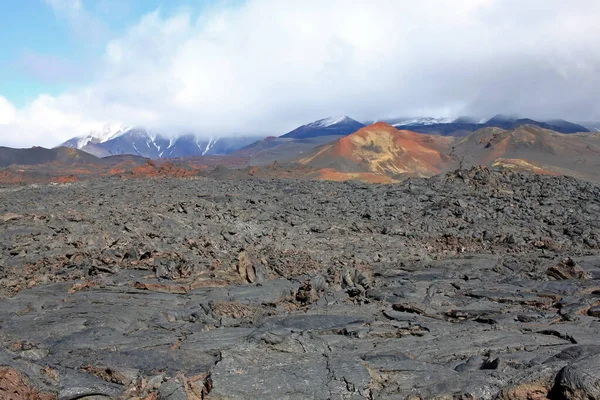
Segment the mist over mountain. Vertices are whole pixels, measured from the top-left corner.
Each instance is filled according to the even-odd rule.
[[[347,116],[343,115],[321,119],[305,124],[289,132],[269,137],[249,135],[214,137],[191,134],[176,136],[169,136],[149,131],[143,128],[130,128],[119,125],[113,126],[107,125],[103,129],[70,139],[60,145],[81,150],[99,157],[128,154],[154,159],[235,154],[241,157],[252,156],[258,163],[266,163],[291,159],[300,154],[307,153],[315,147],[354,133],[366,125]],[[498,114],[484,122],[475,122],[475,118],[465,116],[456,119],[427,117],[389,119],[385,121],[396,128],[427,134],[447,136],[465,136],[479,129],[490,127],[511,129],[524,125],[533,125],[563,133],[589,132],[584,126],[560,119],[541,122],[526,118],[506,116]]]
[[[600,400],[600,24],[600,0],[0,0],[3,39],[0,57],[0,400],[119,399],[153,400],[346,399]]]
[[[559,117],[572,121],[600,121],[598,105],[600,54],[598,47],[600,3],[594,0],[532,0],[518,4],[513,0],[468,0],[449,3],[445,0],[410,1],[356,0],[349,6],[347,0],[303,1],[277,5],[265,0],[219,1],[178,7],[175,0],[158,9],[146,2],[136,2],[139,11],[116,24],[111,20],[125,11],[106,11],[122,2],[110,1],[101,7],[90,1],[47,0],[36,2],[33,14],[56,19],[55,24],[71,24],[79,30],[71,33],[74,40],[53,37],[63,30],[48,27],[49,35],[37,35],[40,50],[48,44],[43,39],[57,41],[53,46],[32,55],[25,31],[11,36],[13,45],[22,47],[25,54],[16,60],[7,59],[6,81],[22,83],[0,86],[0,144],[15,147],[52,146],[103,126],[106,122],[143,127],[149,131],[206,134],[206,139],[249,135],[274,136],[325,116],[345,114],[359,122],[380,120],[397,116],[457,118],[466,115],[488,118],[495,113],[519,114],[540,122]],[[92,20],[106,27],[120,27],[97,37]],[[58,55],[58,45],[69,47]],[[26,22],[14,26],[25,30]]]
[[[128,154],[154,159],[228,154],[261,138],[257,136],[227,137],[222,138],[216,137],[210,137],[206,139],[201,139],[191,133],[179,136],[166,136],[151,132],[143,128],[105,129],[111,134],[99,134],[93,131],[87,135],[70,139],[59,146],[75,148],[99,157]]]

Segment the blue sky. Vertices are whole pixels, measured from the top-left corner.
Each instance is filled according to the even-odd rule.
[[[426,116],[451,118],[467,115],[483,119],[498,113],[541,119],[562,118],[575,121],[600,121],[600,47],[599,0],[163,0],[0,0],[0,147],[55,146],[72,137],[104,129],[106,125],[140,126],[169,136],[193,131],[200,138],[243,134],[280,135],[302,124],[330,116],[345,114],[357,120]]]
[[[53,91],[51,86],[38,81],[38,79],[25,71],[21,64],[21,58],[25,52],[35,52],[41,54],[50,54],[67,56],[73,49],[69,43],[70,39],[68,27],[56,19],[51,8],[38,0],[24,0],[22,1],[5,1],[0,3],[0,15],[2,15],[2,24],[0,24],[0,34],[3,39],[0,43],[0,92],[16,105],[22,105],[25,99],[32,97],[45,90]]]
[[[119,36],[147,13],[158,10],[167,15],[176,12],[180,9],[188,9],[198,14],[209,2],[204,0],[7,0],[0,2],[0,37],[4,38],[0,42],[0,93],[16,106],[21,107],[41,93],[55,95],[92,79],[94,63],[101,55],[107,42]],[[69,7],[77,8],[80,2],[80,11],[70,11]]]

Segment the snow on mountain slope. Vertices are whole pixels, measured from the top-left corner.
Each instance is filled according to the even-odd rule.
[[[396,127],[405,126],[424,125],[422,126],[430,125],[450,123],[453,121],[452,118],[448,118],[420,117],[421,118],[416,118],[403,121],[394,123],[393,126]]]
[[[203,152],[202,151],[202,156],[206,155],[210,150],[214,147],[218,140],[218,138],[214,139],[212,138],[214,137],[210,137],[208,142]]]
[[[104,157],[114,155],[132,154],[153,159],[228,154],[262,138],[254,136],[232,137],[225,137],[221,138],[212,136],[206,139],[193,134],[189,134],[177,136],[164,136],[155,132],[151,132],[143,128],[127,128],[119,126],[107,126],[103,130],[92,132],[87,135],[71,139],[60,145],[62,146],[80,149],[98,157]]]
[[[82,149],[89,144],[95,144],[104,143],[126,133],[130,128],[120,124],[107,124],[99,130],[92,131],[85,135],[73,138],[61,144],[61,146],[73,148]]]
[[[331,117],[315,121],[297,128],[279,137],[284,138],[305,139],[322,136],[330,136],[334,135],[339,136],[344,136],[354,132],[363,127],[363,124],[353,119],[346,116],[340,116],[336,117]]]
[[[327,127],[338,124],[348,121],[352,121],[351,120],[348,116],[342,115],[343,116],[325,118],[314,122],[310,124],[308,124],[308,126],[319,127]]]
[[[129,128],[121,125],[107,125],[102,129],[71,139],[60,145],[83,150],[99,157],[114,155],[131,154],[155,159],[229,154],[255,142],[264,139],[264,136],[247,135],[218,137],[214,136],[203,136],[194,134],[172,135],[163,135],[138,127]],[[323,136],[342,136],[347,135],[365,126],[347,116],[343,115],[323,119],[304,125],[285,135],[297,139],[307,139]]]

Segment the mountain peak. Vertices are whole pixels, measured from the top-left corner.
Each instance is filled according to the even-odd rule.
[[[365,179],[374,174],[379,177],[386,176],[392,179],[402,176],[430,176],[438,173],[448,167],[453,161],[445,155],[450,152],[451,139],[433,135],[420,134],[406,130],[399,130],[386,122],[377,122],[360,129],[355,132],[337,140],[316,148],[308,155],[298,160],[300,164],[307,165],[313,168],[338,171],[338,178],[353,179]]]
[[[513,123],[517,121],[519,117],[512,115],[514,116],[500,114],[496,114],[486,122],[486,124],[503,123]]]
[[[345,115],[340,115],[342,116],[337,116],[325,118],[314,122],[308,125],[324,127],[328,127],[334,125],[347,122],[354,121],[352,119]]]
[[[321,119],[299,127],[281,136],[283,138],[304,139],[322,136],[344,136],[354,132],[359,129],[365,126],[365,125],[343,114],[342,116],[338,116]]]
[[[366,126],[360,130],[356,132],[357,134],[364,131],[369,131],[374,129],[381,130],[381,129],[388,130],[396,131],[397,130],[395,126],[383,121],[380,121],[376,122]]]
[[[106,124],[98,129],[93,130],[84,135],[73,138],[61,144],[61,146],[79,149],[83,148],[89,144],[97,144],[104,143],[117,137],[122,135],[131,129],[123,124]]]
[[[81,138],[83,141],[88,140],[88,142],[99,143],[103,143],[107,141],[115,138],[122,135],[127,132],[131,128],[121,124],[105,124],[102,128],[95,130],[90,131],[89,133]]]

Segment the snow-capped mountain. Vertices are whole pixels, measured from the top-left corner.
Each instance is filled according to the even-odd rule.
[[[62,146],[67,147],[81,149],[90,143],[94,144],[103,143],[123,134],[129,130],[129,128],[123,125],[117,124],[106,124],[102,129],[89,132],[87,135],[73,138],[62,144]]]
[[[396,127],[409,126],[426,126],[431,125],[451,123],[454,120],[451,118],[445,118],[423,117],[409,119],[393,123],[392,126]]]
[[[262,152],[269,152],[269,156],[281,159],[301,148],[305,150],[312,145],[318,145],[354,133],[366,125],[344,115],[321,119],[301,126],[277,138],[262,140],[265,136],[235,136],[229,137],[203,136],[192,134],[170,136],[149,131],[143,128],[130,128],[120,125],[107,125],[101,129],[66,141],[61,146],[76,148],[99,157],[114,155],[131,154],[154,159],[230,154],[244,148],[243,154],[256,154]],[[428,117],[414,118],[400,118],[384,121],[397,128],[423,133],[456,136],[464,136],[479,129],[492,126],[504,129],[512,129],[517,126],[529,124],[564,133],[585,132],[589,130],[583,126],[562,120],[555,120],[540,122],[525,118],[496,115],[487,121],[479,122],[471,117],[460,117],[456,119]],[[275,155],[273,148],[283,144],[284,155]],[[599,124],[592,128],[600,128]]]
[[[136,155],[153,159],[216,155],[230,154],[242,148],[261,140],[264,136],[203,137],[192,134],[187,134],[176,136],[170,136],[149,131],[139,127],[132,128],[116,125],[107,125],[104,129],[71,139],[60,145],[79,149],[99,157],[128,154]],[[344,136],[352,133],[366,125],[346,116],[338,116],[323,119],[304,125],[282,136],[287,139],[300,139],[304,140],[328,136]]]
[[[99,157],[104,157],[115,155],[131,154],[154,159],[196,156],[228,154],[262,138],[257,136],[217,138],[215,137],[199,138],[195,135],[190,134],[174,137],[154,133],[138,127],[134,128],[106,129],[100,132],[94,132],[84,136],[71,139],[61,145],[79,149]]]
[[[282,138],[303,139],[324,136],[330,136],[335,135],[344,136],[354,132],[366,125],[346,116],[340,116],[338,117],[331,117],[319,120],[299,127],[279,137]]]
[[[160,158],[162,153],[168,148],[170,141],[169,139],[157,134],[152,134],[141,128],[133,128],[124,133],[102,143],[84,147],[81,149],[102,157],[110,155],[132,154],[155,159]]]

